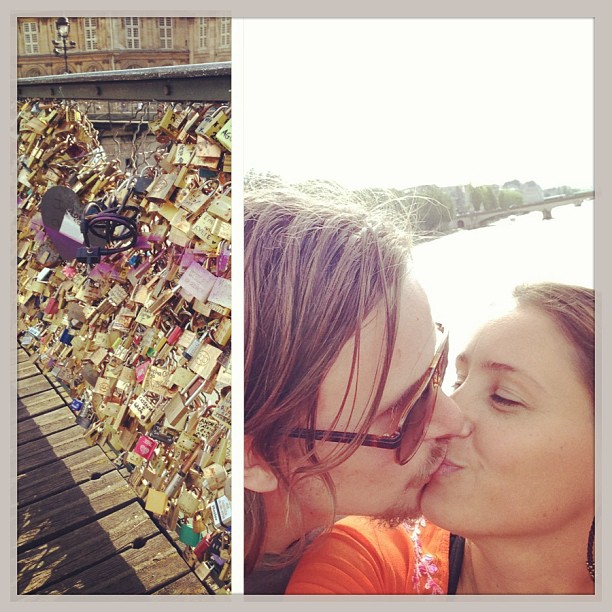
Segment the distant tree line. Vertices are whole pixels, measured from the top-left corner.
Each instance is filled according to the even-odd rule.
[[[475,187],[469,183],[466,188],[470,204],[475,212],[483,210],[488,211],[498,209],[506,210],[517,207],[523,204],[523,195],[518,189],[508,188],[494,189],[492,185],[479,186]]]
[[[372,205],[394,206],[411,215],[414,228],[417,236],[432,236],[443,232],[453,225],[452,221],[458,213],[500,210],[508,210],[521,207],[525,201],[520,187],[537,187],[536,183],[532,181],[522,184],[519,180],[507,181],[501,188],[495,185],[474,186],[470,184],[464,187],[458,186],[452,190],[452,194],[436,185],[425,185],[404,189],[394,189],[372,188],[353,190],[355,196]],[[283,184],[283,180],[280,176],[272,173],[260,173],[250,170],[245,177],[245,190],[262,185]],[[332,181],[317,181],[313,180],[295,184],[299,189],[320,193],[322,189],[327,189],[331,194],[338,186]],[[544,197],[563,194],[570,195],[580,190],[567,186],[544,189]]]

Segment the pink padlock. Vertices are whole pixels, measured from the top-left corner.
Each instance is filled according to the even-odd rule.
[[[133,452],[143,457],[144,459],[149,460],[152,456],[158,444],[155,440],[143,434],[139,439],[134,448]]]
[[[172,330],[168,336],[167,340],[167,344],[171,345],[171,346],[175,344],[183,333],[183,329],[177,325]]]
[[[50,297],[47,302],[44,309],[44,313],[52,315],[57,313],[59,308],[59,303],[57,299],[53,297]]]
[[[212,540],[214,534],[210,533],[205,536],[200,541],[194,548],[194,553],[198,559],[201,563],[205,554],[211,544]]]
[[[150,360],[146,360],[135,367],[135,379],[137,383],[141,383],[144,379],[150,363]]]

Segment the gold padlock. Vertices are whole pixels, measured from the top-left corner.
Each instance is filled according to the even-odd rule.
[[[231,142],[232,138],[231,119],[224,124],[224,125],[217,133],[215,136],[216,140],[226,149],[231,152],[232,146]]]
[[[210,137],[212,138],[225,124],[229,118],[225,111],[229,111],[229,106],[221,106],[216,109],[205,116],[203,120],[195,131],[197,135]]]
[[[193,519],[192,530],[193,528],[194,533],[200,533],[206,530],[206,524],[204,520],[202,512],[198,511],[195,515]]]
[[[153,489],[149,489],[147,495],[146,500],[145,509],[155,514],[161,515],[165,513],[168,500],[167,496],[164,492]]]

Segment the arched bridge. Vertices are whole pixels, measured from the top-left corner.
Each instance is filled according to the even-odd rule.
[[[508,216],[522,214],[533,211],[538,210],[543,213],[543,219],[552,219],[552,209],[556,207],[571,204],[579,205],[585,200],[589,200],[594,198],[594,191],[586,191],[568,195],[554,196],[532,204],[520,205],[515,208],[486,210],[478,212],[470,212],[456,215],[453,222],[456,228],[474,229],[488,223]]]

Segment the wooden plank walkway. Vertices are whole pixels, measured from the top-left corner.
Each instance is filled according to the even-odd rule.
[[[75,418],[68,406],[71,399],[60,384],[51,382],[32,361],[24,349],[19,348],[17,358],[18,397],[17,418],[17,478],[18,496],[17,519],[17,594],[137,594],[206,595],[210,594],[181,556],[167,535],[162,532],[143,509],[142,502],[100,447],[88,445],[83,438],[83,429],[75,423]]]

